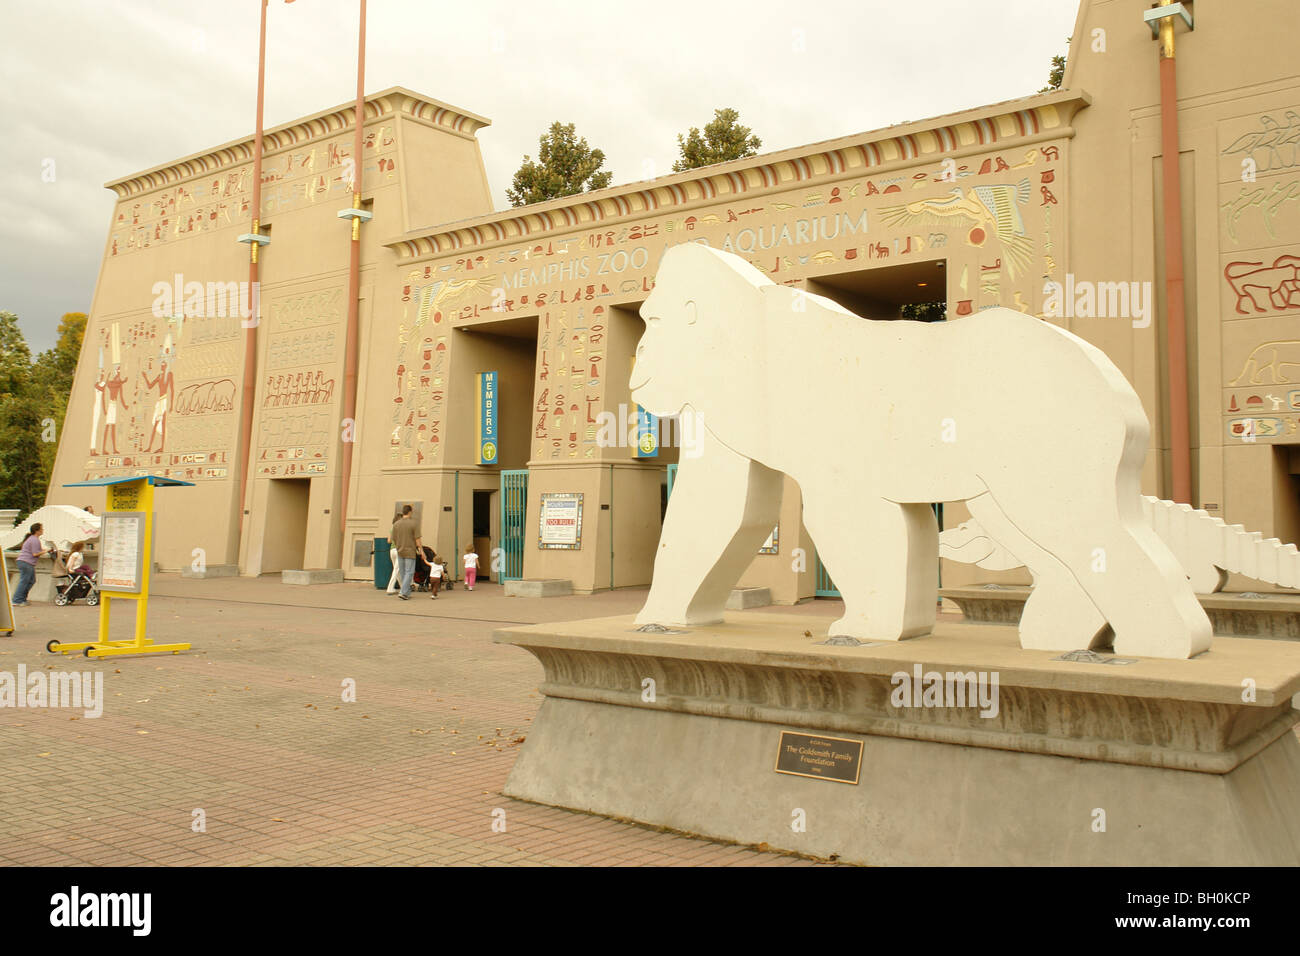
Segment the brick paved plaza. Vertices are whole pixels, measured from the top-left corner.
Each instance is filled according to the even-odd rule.
[[[503,625],[631,613],[645,600],[643,589],[547,600],[506,598],[496,584],[403,602],[360,583],[295,589],[271,579],[182,580],[178,575],[158,575],[150,608],[150,636],[159,641],[191,641],[195,648],[183,654],[99,659],[47,654],[48,641],[92,639],[99,609],[37,605],[16,609],[18,631],[0,642],[0,671],[41,668],[104,672],[104,714],[89,719],[76,709],[0,709],[0,756],[7,791],[0,823],[0,862],[11,865],[321,865],[357,864],[508,865],[816,865],[811,860],[685,836],[506,798],[500,792],[540,703],[541,667],[528,652],[490,643],[492,630]],[[128,638],[133,606],[124,601],[114,612],[114,637]],[[816,602],[797,610],[810,615],[839,615],[840,602]],[[342,702],[343,681],[355,680],[357,703]],[[506,832],[492,831],[495,809],[505,810]],[[202,810],[207,832],[194,832],[195,810]]]

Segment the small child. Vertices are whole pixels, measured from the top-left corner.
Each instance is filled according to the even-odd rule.
[[[472,591],[476,580],[478,557],[471,545],[463,556],[464,576],[467,591]]]
[[[435,554],[430,565],[429,578],[429,583],[432,594],[432,599],[437,599],[439,594],[442,579],[445,568],[443,560],[439,555]]]
[[[70,552],[66,561],[66,567],[69,574],[74,574],[78,572],[78,569],[83,567],[84,561],[83,552],[87,543],[83,541],[79,541],[72,544]]]

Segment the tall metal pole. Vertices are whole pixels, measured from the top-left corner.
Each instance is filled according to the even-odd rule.
[[[239,510],[238,521],[241,537],[247,500],[248,477],[251,465],[251,441],[257,377],[256,359],[257,327],[260,319],[259,251],[262,169],[267,0],[262,0],[260,18],[259,51],[253,166],[252,203],[252,239],[249,243],[249,316],[244,320],[245,332],[244,366],[239,446]]]
[[[366,15],[366,0],[360,0],[360,12],[357,65],[357,87],[354,118],[352,205],[348,301],[348,313],[344,349],[344,381],[342,415],[346,429],[342,445],[339,477],[341,482],[340,530],[343,538],[343,554],[346,554],[348,508],[356,427],[355,423],[358,358],[360,270],[360,229],[363,217],[359,213],[363,204],[361,195],[363,166],[364,86]]]
[[[1184,278],[1174,18],[1166,16],[1159,23],[1163,199],[1163,223],[1168,361],[1169,438],[1172,470],[1172,501],[1190,504],[1192,495],[1190,418],[1188,388],[1187,342]],[[1168,6],[1171,0],[1161,0],[1160,6]]]

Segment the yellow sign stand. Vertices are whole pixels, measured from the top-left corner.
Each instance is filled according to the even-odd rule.
[[[12,634],[16,630],[12,608],[11,596],[9,588],[9,574],[3,550],[0,548],[0,598],[0,634]]]
[[[153,492],[155,486],[176,486],[193,484],[159,476],[144,476],[135,478],[106,479],[68,484],[64,487],[107,487],[107,506],[101,522],[99,584],[101,598],[97,641],[66,643],[51,641],[46,650],[66,654],[82,650],[87,658],[96,658],[132,654],[168,652],[177,653],[191,648],[189,643],[157,644],[146,636],[146,625],[152,557],[154,523]],[[136,617],[134,639],[125,641],[109,640],[110,611],[113,601],[118,599],[135,600]]]

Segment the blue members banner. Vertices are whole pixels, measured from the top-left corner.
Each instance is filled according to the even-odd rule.
[[[479,441],[478,464],[483,465],[497,464],[498,459],[498,417],[499,413],[498,372],[490,371],[478,373],[479,392],[480,396],[478,409]]]
[[[637,419],[636,444],[634,457],[641,459],[658,457],[659,451],[659,425],[657,417],[637,405]]]

